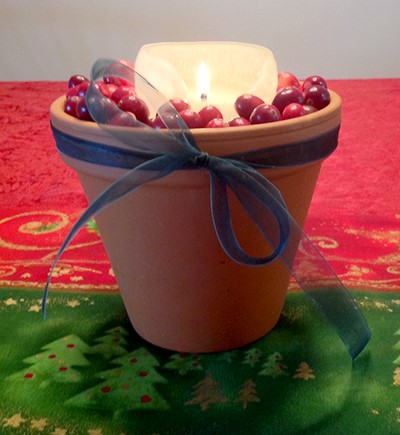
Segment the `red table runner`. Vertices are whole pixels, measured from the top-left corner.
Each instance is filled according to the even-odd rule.
[[[348,288],[356,288],[400,291],[400,230],[400,194],[398,168],[400,153],[400,125],[397,121],[400,117],[400,79],[378,80],[331,80],[328,85],[343,98],[343,119],[337,151],[324,163],[306,224],[306,232],[318,247]],[[70,227],[87,205],[82,189],[74,172],[60,161],[49,126],[49,107],[52,101],[66,91],[66,82],[2,82],[0,89],[0,286],[42,288],[54,257]],[[52,283],[52,288],[117,290],[113,273],[96,229],[95,223],[91,222],[74,240],[58,264]]]
[[[328,328],[304,295],[290,291],[277,327],[263,338],[240,349],[212,354],[183,354],[158,348],[142,340],[132,328],[119,295],[113,274],[94,222],[90,222],[75,238],[55,270],[51,288],[65,290],[51,293],[48,320],[44,321],[40,312],[42,290],[55,255],[68,231],[87,204],[76,175],[59,160],[49,125],[49,105],[66,90],[66,83],[0,83],[0,309],[2,324],[0,331],[0,433],[16,435],[31,433],[72,434],[175,434],[196,435],[202,433],[275,435],[398,433],[400,428],[399,389],[400,385],[399,328],[400,299],[395,292],[400,290],[400,223],[398,168],[400,153],[400,80],[331,81],[329,85],[343,97],[343,118],[339,149],[324,163],[305,229],[349,289],[365,315],[373,337],[354,364],[334,331]]]

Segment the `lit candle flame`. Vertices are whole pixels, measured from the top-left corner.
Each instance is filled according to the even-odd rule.
[[[210,88],[209,90],[210,83],[208,69],[205,63],[201,62],[199,66],[197,77],[197,89],[199,97],[202,102],[206,102],[210,95]]]

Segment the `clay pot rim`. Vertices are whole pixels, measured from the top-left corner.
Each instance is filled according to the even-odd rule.
[[[318,111],[301,117],[270,123],[238,127],[209,128],[195,129],[191,130],[191,132],[198,143],[205,144],[217,140],[221,142],[228,142],[232,141],[239,142],[243,139],[247,141],[262,136],[271,138],[284,136],[288,134],[292,135],[298,133],[302,136],[310,137],[315,136],[315,129],[325,132],[340,125],[342,100],[334,91],[330,90],[331,100],[329,105]],[[52,124],[56,128],[73,136],[84,138],[89,137],[93,140],[97,140],[101,143],[109,143],[110,139],[109,135],[98,126],[95,122],[89,121],[83,121],[73,117],[64,112],[63,107],[65,100],[65,96],[61,96],[52,103],[50,110]],[[151,130],[142,129],[140,134],[152,134]],[[130,127],[114,127],[118,129],[127,129]]]

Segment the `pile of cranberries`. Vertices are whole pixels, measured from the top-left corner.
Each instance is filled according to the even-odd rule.
[[[315,75],[308,77],[301,82],[291,72],[279,72],[278,77],[278,87],[277,92],[271,104],[266,103],[260,98],[254,95],[246,94],[239,96],[233,104],[238,116],[227,122],[223,119],[223,115],[217,107],[208,104],[198,112],[192,110],[189,101],[179,98],[174,98],[170,101],[190,129],[203,128],[235,127],[273,122],[290,119],[306,115],[324,108],[330,103],[330,95],[326,81],[321,76]],[[96,81],[96,86],[101,93],[115,103],[123,111],[109,122],[115,125],[133,126],[137,120],[152,127],[161,129],[166,127],[161,118],[157,115],[152,119],[146,103],[136,95],[134,85],[126,80],[112,76],[105,76],[102,80]],[[72,75],[69,80],[64,109],[66,113],[81,120],[93,121],[86,105],[85,95],[90,83],[89,79],[81,75]]]

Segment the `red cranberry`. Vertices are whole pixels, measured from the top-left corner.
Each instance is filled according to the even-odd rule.
[[[282,115],[284,109],[288,104],[293,103],[297,103],[302,105],[304,101],[304,97],[302,92],[296,87],[293,86],[285,88],[276,94],[271,104],[278,108],[278,109]]]
[[[100,81],[96,81],[95,83],[96,87],[105,97],[110,98],[113,93],[117,88],[115,85],[109,84],[105,84],[104,82]]]
[[[66,98],[67,100],[73,97],[76,97],[78,93],[79,87],[79,85],[72,87],[66,92]]]
[[[105,84],[112,84],[118,87],[121,86],[133,86],[133,84],[129,81],[125,79],[119,77],[113,76],[105,76],[104,75],[103,80]]]
[[[282,88],[293,86],[298,88],[300,87],[300,83],[296,76],[293,74],[289,72],[285,71],[278,73],[278,84],[277,88],[280,89],[284,89]]]
[[[190,129],[200,128],[204,127],[204,124],[202,119],[200,115],[196,112],[195,112],[191,109],[186,109],[178,113],[182,118],[187,125]]]
[[[289,103],[291,104],[287,105],[283,111],[282,116],[282,120],[290,119],[295,118],[306,115],[307,113],[303,106],[301,104],[295,103]]]
[[[111,98],[112,94],[118,89],[118,86],[114,84],[111,83],[107,84],[106,83],[102,86],[107,90],[108,98]]]
[[[118,101],[118,106],[121,110],[131,112],[136,116],[137,120],[148,125],[149,121],[149,117],[150,113],[149,109],[144,101],[138,97],[134,95],[128,95],[121,98],[119,102]]]
[[[320,85],[314,85],[307,88],[304,93],[304,104],[312,106],[319,110],[327,106],[330,102],[330,94],[328,90],[324,87]]]
[[[93,121],[93,120],[89,112],[87,107],[85,98],[80,96],[79,100],[76,105],[76,115],[78,119],[88,121]]]
[[[120,112],[115,115],[115,116],[111,118],[110,123],[111,125],[120,126],[133,127],[137,125],[136,118],[136,117],[133,113],[129,112]]]
[[[169,100],[172,105],[173,105],[177,112],[180,112],[187,109],[190,109],[190,103],[185,99],[177,98],[173,98]]]
[[[227,126],[227,125],[222,118],[213,118],[213,119],[209,121],[206,125],[206,128],[222,128]]]
[[[306,114],[308,114],[316,112],[318,110],[314,107],[309,105],[304,104],[303,107],[306,112]]]
[[[77,117],[76,108],[77,104],[80,100],[80,97],[79,97],[75,95],[70,98],[66,99],[64,106],[64,112],[74,117]]]
[[[89,79],[82,75],[74,75],[72,76],[71,76],[68,82],[68,88],[72,88],[77,86],[81,84],[82,82],[89,81]]]
[[[220,112],[218,108],[212,105],[207,105],[200,110],[199,113],[203,121],[203,124],[206,125],[212,120],[216,118],[222,119],[223,117],[222,113]]]
[[[167,128],[166,126],[159,115],[157,115],[151,122],[151,126],[156,129],[163,129]]]
[[[239,116],[244,118],[249,119],[254,109],[258,106],[265,103],[262,99],[256,96],[249,94],[245,94],[238,97],[235,103],[235,109]]]
[[[248,119],[241,117],[238,117],[234,118],[230,121],[228,123],[229,126],[234,127],[251,125],[250,121]]]
[[[312,86],[317,85],[324,86],[322,87],[328,88],[326,80],[322,77],[318,75],[314,75],[306,78],[303,83],[302,86],[303,91]]]
[[[159,129],[163,129],[167,128],[167,127],[161,117],[157,114],[157,115],[153,121],[151,122],[151,126],[154,128]],[[164,113],[163,118],[167,120],[171,120],[171,125],[175,125],[176,121],[176,116],[174,113],[166,112],[168,113]]]
[[[88,88],[90,85],[90,81],[85,81],[78,85],[77,89],[77,93],[76,95],[80,97],[84,97]]]
[[[121,99],[122,98],[129,95],[135,95],[135,89],[131,86],[127,86],[123,85],[125,86],[121,86],[116,89],[111,96],[111,98],[117,105]]]
[[[281,115],[278,109],[274,105],[266,104],[261,104],[254,109],[250,117],[251,124],[259,124],[273,122],[281,120]]]

